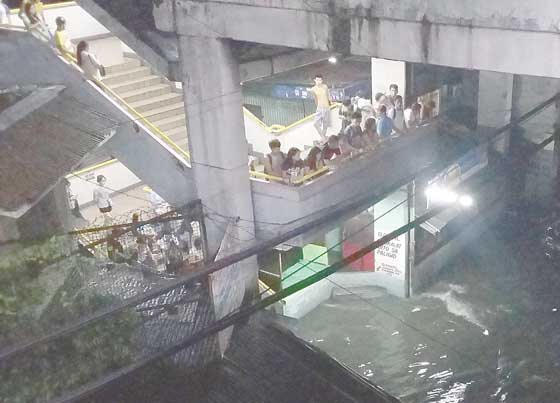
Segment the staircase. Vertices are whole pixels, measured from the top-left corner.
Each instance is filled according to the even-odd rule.
[[[107,75],[103,78],[103,83],[119,96],[127,105],[123,104],[125,108],[129,106],[146,118],[152,124],[167,136],[178,146],[188,153],[188,144],[186,128],[186,122],[182,92],[178,92],[168,80],[152,73],[151,68],[143,65],[139,59],[132,57],[124,57],[124,63],[106,68]]]

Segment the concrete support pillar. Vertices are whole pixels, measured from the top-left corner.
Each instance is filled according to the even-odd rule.
[[[515,208],[521,206],[525,199],[525,191],[527,176],[529,165],[525,151],[527,149],[528,143],[525,137],[525,130],[522,126],[514,125],[510,131],[508,152],[509,172],[506,185],[507,203],[510,207]],[[523,113],[519,107],[522,96],[522,92],[521,77],[516,75],[513,78],[512,95],[511,121],[517,118]]]
[[[557,201],[560,201],[560,100],[555,101],[555,121],[553,126],[554,140],[553,156],[553,160],[555,179],[554,185],[555,187],[554,192],[554,196]]]
[[[498,73],[486,71],[480,71],[479,76],[478,108],[477,117],[479,127],[483,127],[498,128],[511,122],[512,115],[513,89],[513,74]],[[496,143],[494,150],[502,154],[506,153],[509,147],[509,137],[506,133],[501,140]]]
[[[228,40],[212,37],[179,35],[179,53],[181,62],[183,87],[191,163],[197,196],[201,199],[207,213],[206,224],[209,251],[211,256],[218,251],[225,231],[229,223],[236,226],[235,236],[240,245],[254,238],[253,208],[248,169],[248,148],[245,135],[238,62],[234,59]],[[249,259],[248,263],[243,265],[246,290],[255,289],[257,282],[257,272],[256,259]]]
[[[328,264],[331,265],[341,260],[342,258],[342,246],[341,242],[343,238],[343,231],[341,227],[337,227],[330,231],[325,234],[325,245],[328,250],[327,256],[328,260]]]

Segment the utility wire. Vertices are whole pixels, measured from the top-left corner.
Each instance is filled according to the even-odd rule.
[[[66,403],[73,402],[91,395],[102,388],[143,367],[157,360],[177,353],[219,332],[249,317],[259,311],[323,279],[354,261],[363,257],[380,246],[418,226],[425,221],[445,210],[443,207],[431,210],[422,216],[377,240],[342,260],[311,276],[249,306],[244,306],[241,310],[226,316],[195,332],[182,340],[164,348],[157,352],[149,354],[132,364],[86,385],[62,397],[51,401],[51,403]],[[0,359],[6,358],[6,354],[0,355]],[[132,296],[131,300],[136,298]]]
[[[324,278],[329,282],[335,286],[356,297],[368,305],[397,321],[406,327],[416,332],[426,338],[439,345],[448,349],[456,354],[461,358],[466,360],[476,365],[489,375],[494,375],[493,369],[484,367],[486,366],[474,359],[468,354],[464,353],[450,345],[439,340],[428,333],[409,323],[405,320],[397,316],[388,310],[377,305],[346,287],[343,286],[333,280],[329,277]],[[316,274],[321,273],[311,268],[309,269]]]
[[[345,237],[343,239],[327,249],[309,261],[302,265],[297,269],[286,276],[281,280],[286,280],[291,277],[308,267],[315,262],[320,258],[326,255],[331,251],[337,248],[343,244],[347,240],[361,232],[373,224],[377,221],[393,211],[397,208],[401,206],[408,201],[408,197],[402,201],[392,207],[376,218],[375,218],[360,228],[360,229]],[[261,292],[259,297],[265,294],[273,288],[270,285],[267,289]],[[240,229],[245,231],[254,236],[254,234],[252,234],[241,227],[237,227]],[[282,244],[292,247],[296,247],[296,246],[284,243]],[[244,240],[238,239],[242,242]]]

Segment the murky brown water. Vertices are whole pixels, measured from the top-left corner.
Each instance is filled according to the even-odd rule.
[[[354,295],[336,295],[299,321],[296,334],[316,345],[370,380],[407,402],[444,403],[473,402],[545,403],[560,402],[560,267],[541,260],[536,240],[501,241],[497,233],[490,231],[453,261],[441,275],[441,280],[422,295],[406,300],[393,297],[375,289],[361,289]]]

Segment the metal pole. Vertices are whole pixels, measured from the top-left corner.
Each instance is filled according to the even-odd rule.
[[[411,272],[414,266],[414,228],[411,228],[406,235],[407,242],[406,243],[406,260],[405,283],[405,297],[408,298],[411,296]],[[415,202],[414,198],[415,190],[415,182],[411,181],[407,186],[407,224],[411,223],[415,216]]]

